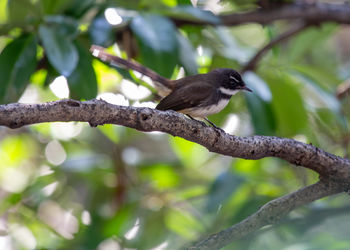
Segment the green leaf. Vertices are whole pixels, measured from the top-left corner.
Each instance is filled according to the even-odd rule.
[[[293,74],[303,83],[305,92],[303,91],[305,98],[307,98],[307,102],[308,106],[313,110],[321,109],[325,108],[329,110],[333,114],[332,121],[336,120],[342,127],[344,129],[348,127],[346,120],[342,111],[342,106],[340,101],[336,97],[333,92],[329,90],[324,88],[320,82],[319,82],[317,76],[316,78],[306,70],[305,71],[297,72]],[[332,77],[327,77],[330,78]]]
[[[336,29],[338,25],[332,24],[328,24],[326,25],[322,25],[322,27],[316,27],[310,28],[295,37],[291,43],[289,43],[289,48],[287,51],[288,55],[286,57],[289,63],[292,62],[296,62],[300,63],[304,59],[306,54],[316,48],[320,48],[320,45],[323,45],[327,42],[325,42]]]
[[[67,6],[70,1],[71,0],[59,0],[61,1],[53,0],[41,0],[40,3],[42,7],[45,14],[55,14],[59,12]]]
[[[276,117],[278,122],[278,130],[281,136],[292,136],[299,133],[303,132],[305,130],[307,123],[307,114],[304,105],[303,100],[299,92],[300,85],[295,82],[290,76],[284,73],[280,72],[274,72],[269,74],[266,80],[269,84],[270,87],[273,94],[273,99],[272,104],[274,111]]]
[[[1,203],[0,210],[0,214],[2,215],[12,208],[13,207],[22,201],[23,197],[23,194],[21,193],[10,193],[5,197],[3,198]]]
[[[107,138],[113,142],[113,143],[118,144],[120,140],[118,130],[119,132],[119,128],[118,126],[114,126],[111,124],[105,124],[102,126],[98,126],[98,128]]]
[[[185,238],[190,239],[195,239],[198,235],[199,232],[203,230],[203,227],[199,219],[185,210],[181,210],[169,209],[165,217],[165,222],[168,228],[172,230],[180,235]]]
[[[69,5],[66,11],[65,12],[67,15],[76,17],[77,18],[81,17],[83,15],[94,5],[96,1],[94,0],[73,0],[71,1],[70,1]]]
[[[77,66],[72,74],[67,78],[71,97],[75,99],[91,99],[96,97],[97,93],[97,84],[96,75],[94,69],[92,65],[92,57],[90,53],[83,47],[77,43],[76,46],[79,56],[79,61]]]
[[[252,89],[255,94],[261,98],[259,99],[261,99],[266,102],[270,102],[272,99],[272,94],[269,88],[269,87],[263,79],[262,79],[256,74],[252,72],[248,72],[243,75],[243,78],[246,83],[247,83],[248,87]]]
[[[170,142],[174,152],[177,156],[183,165],[190,168],[194,168],[200,166],[205,163],[209,156],[206,149],[200,145],[186,140],[182,138],[178,137],[170,138]]]
[[[303,82],[311,93],[313,97],[315,97],[317,100],[321,105],[330,109],[334,112],[338,114],[342,113],[341,112],[341,104],[334,94],[329,92],[326,90],[321,86],[320,85],[318,81],[313,79],[307,75],[303,73],[296,73],[297,78]]]
[[[0,0],[0,24],[6,23],[6,22],[8,18],[7,3],[9,2],[6,0]]]
[[[254,93],[245,94],[248,106],[252,119],[256,134],[267,135],[273,135],[276,128],[276,124],[274,115],[271,104],[272,100],[272,94],[269,87],[265,81],[256,74],[252,72],[248,72],[243,75],[243,80],[247,83],[248,87],[252,89]]]
[[[7,8],[8,6],[8,12],[10,21],[15,22],[24,22],[30,19],[31,18],[36,18],[40,17],[40,9],[33,1],[29,0],[9,0],[8,3]]]
[[[264,204],[273,199],[273,197],[261,195],[258,195],[254,194],[256,195],[251,195],[244,200],[242,205],[241,203],[240,206],[234,213],[230,221],[233,225],[234,224],[238,222],[241,221],[257,211],[257,209],[263,205]]]
[[[190,0],[177,0],[178,5],[192,5],[192,4]]]
[[[177,186],[180,180],[179,176],[178,176],[173,167],[173,166],[162,164],[158,164],[154,165],[148,166],[143,167],[141,172],[143,176],[151,182],[151,185],[158,189],[162,191],[168,189],[173,188]]]
[[[39,34],[45,49],[45,52],[50,62],[55,68],[59,73],[67,77],[71,74],[76,67],[78,62],[78,54],[77,50],[72,42],[66,37],[59,33],[55,27],[47,26],[49,25],[42,24],[39,28]]]
[[[130,240],[130,244],[127,244],[128,248],[137,249],[156,249],[157,245],[158,245],[167,240],[167,236],[169,235],[169,230],[166,230],[166,228],[164,216],[165,216],[163,211],[149,211],[145,210],[143,214],[142,220],[139,221],[139,229],[136,237]]]
[[[120,237],[132,228],[137,212],[136,214],[137,205],[140,205],[138,204],[130,203],[120,208],[113,218],[110,218],[105,224],[103,228],[103,233],[105,237],[110,237],[114,235]]]
[[[218,176],[213,183],[210,188],[206,207],[207,211],[211,212],[218,211],[218,210],[222,204],[223,203],[233,194],[242,183],[243,182],[243,178],[239,176],[235,175],[229,171],[225,171]]]
[[[115,37],[114,31],[112,25],[108,23],[103,14],[96,16],[92,22],[89,28],[89,35],[92,43],[98,45],[105,47],[108,47],[114,43]]]
[[[161,4],[164,5],[168,6],[169,7],[175,7],[177,4],[177,0],[161,0]],[[149,2],[151,1],[146,1]]]
[[[213,48],[217,54],[229,60],[233,60],[238,62],[242,64],[246,63],[252,56],[254,52],[252,49],[246,46],[242,46],[237,40],[231,30],[231,29],[224,27],[220,27],[214,28],[208,26],[206,36],[206,43],[210,44]],[[239,34],[235,36],[239,36]]]
[[[270,24],[271,25],[267,25],[266,28],[267,35],[270,41],[274,39],[278,36],[278,32],[279,33],[277,28],[276,25]],[[280,46],[273,46],[271,49],[273,53],[274,56],[278,56],[280,51]]]
[[[141,15],[132,19],[131,28],[138,40],[140,46],[141,58],[142,63],[165,77],[171,77],[172,74],[177,62],[177,51],[178,47],[176,35],[176,29],[173,24],[166,18],[154,15]]]
[[[45,87],[49,86],[55,79],[55,78],[60,76],[60,74],[54,69],[52,65],[48,64],[47,67],[46,71],[46,75],[45,79],[44,84]]]
[[[50,16],[46,16],[45,19],[46,24],[51,28],[56,30],[54,31],[58,33],[58,34],[67,38],[71,40],[75,39],[79,32],[78,27],[79,26],[78,22],[74,19],[66,16],[58,15],[52,15]]]
[[[292,66],[294,70],[292,70],[292,74],[297,72],[297,75],[301,75],[313,81],[319,88],[332,94],[333,95],[334,87],[335,89],[342,80],[338,75],[339,75],[339,70],[328,67],[324,67],[319,65],[301,64],[298,64]]]
[[[332,110],[325,108],[318,108],[316,111],[316,117],[315,121],[319,127],[324,128],[326,128],[328,134],[333,136],[333,138],[339,138],[346,134],[349,128],[349,126],[346,120],[338,113],[332,111]]]
[[[235,69],[239,68],[239,65],[236,60],[230,59],[225,57],[220,54],[216,53],[212,55],[211,60],[210,69],[221,68],[230,68]]]
[[[0,55],[0,100],[2,102],[10,102],[18,100],[28,83],[29,79],[31,75],[35,70],[37,62],[36,58],[37,42],[35,36],[31,35],[24,35],[10,42],[3,50]]]
[[[193,75],[198,73],[197,68],[198,70],[198,66],[196,60],[196,54],[191,44],[188,40],[188,39],[179,33],[177,33],[177,39],[179,50],[179,60],[182,65],[183,65],[185,70],[188,74]]]
[[[275,134],[276,126],[275,116],[272,107],[271,103],[265,101],[255,93],[247,93],[249,94],[245,94],[247,104],[252,120],[254,126],[255,134],[262,135],[273,135]]]

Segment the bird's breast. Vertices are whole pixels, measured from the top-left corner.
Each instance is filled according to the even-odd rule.
[[[202,106],[194,107],[186,109],[179,111],[182,113],[187,114],[194,117],[203,118],[213,114],[215,114],[219,112],[223,109],[224,109],[227,104],[228,104],[229,101],[230,100],[225,98],[220,100],[215,104],[207,106]]]

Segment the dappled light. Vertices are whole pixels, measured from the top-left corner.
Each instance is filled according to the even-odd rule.
[[[49,225],[53,229],[63,237],[67,239],[73,239],[74,234],[78,232],[78,221],[74,215],[72,215],[72,211],[67,211],[60,207],[60,205],[53,201],[48,200],[40,204],[38,211],[38,216],[41,220]]]
[[[59,165],[63,163],[66,159],[67,155],[64,149],[60,143],[56,140],[53,140],[48,143],[45,149],[45,155],[49,163],[50,163],[54,165]]]
[[[69,96],[69,90],[67,82],[67,80],[64,76],[60,76],[54,79],[54,80],[49,86],[52,92],[59,98],[68,98]]]
[[[123,21],[121,16],[120,16],[115,8],[107,8],[104,13],[106,19],[109,24],[113,25],[117,25],[121,23]]]

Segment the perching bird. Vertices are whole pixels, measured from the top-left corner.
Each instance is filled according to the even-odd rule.
[[[94,45],[90,49],[94,56],[102,60],[118,66],[122,65],[127,68],[135,70],[151,78],[157,85],[158,92],[161,96],[165,96],[155,108],[159,110],[174,110],[185,114],[192,118],[203,118],[213,126],[217,127],[205,117],[220,112],[228,103],[231,97],[240,90],[246,90],[251,92],[252,90],[247,87],[238,72],[232,69],[226,68],[218,68],[206,74],[201,74],[189,76],[176,80],[170,80],[163,77],[151,70],[135,62],[131,62],[105,52],[104,48]]]
[[[220,112],[228,103],[231,97],[240,90],[246,90],[251,92],[252,90],[247,87],[238,72],[232,69],[224,68],[218,68],[206,74],[201,74],[185,77],[181,79],[172,81],[175,87],[172,92],[160,101],[156,108],[159,110],[172,110],[180,112],[190,116],[190,117],[203,118],[208,121],[212,126],[217,127],[206,118],[209,115]]]

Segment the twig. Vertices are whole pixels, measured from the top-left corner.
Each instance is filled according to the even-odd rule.
[[[284,5],[280,8],[266,9],[248,13],[226,15],[221,17],[222,21],[225,25],[235,25],[250,22],[254,22],[262,24],[266,24],[278,20],[302,20],[308,23],[317,24],[322,22],[326,22],[331,21],[344,24],[350,24],[350,6],[345,4],[314,3],[310,4],[304,3],[295,3],[297,4]]]
[[[152,80],[165,86],[166,88],[171,89],[172,87],[169,82],[170,82],[168,79],[160,75],[154,71],[148,68],[137,62],[133,61],[126,60],[117,56],[112,55],[106,52],[104,48],[100,46],[94,45],[92,45],[90,49],[91,54],[104,62],[105,62],[109,63],[115,66],[134,70],[142,74],[151,78]]]
[[[336,95],[339,100],[344,98],[350,94],[350,79],[346,81],[345,82],[338,86]]]
[[[291,28],[277,37],[273,39],[267,44],[258,51],[253,58],[251,58],[249,62],[245,65],[241,71],[243,73],[250,70],[255,70],[257,64],[263,55],[274,46],[279,43],[289,38],[305,29],[305,28],[309,26],[310,25],[304,22],[303,22],[295,25]]]
[[[0,126],[6,126],[12,128],[17,128],[26,125],[38,123],[60,121],[74,121],[89,122],[91,126],[107,124],[116,124],[136,129],[142,131],[160,131],[195,142],[205,147],[210,151],[229,156],[247,159],[260,159],[266,157],[277,157],[285,160],[293,164],[302,166],[310,169],[327,178],[347,183],[350,178],[350,160],[333,155],[311,145],[299,142],[292,139],[281,138],[269,136],[261,136],[241,137],[229,135],[220,130],[210,127],[204,126],[199,122],[190,120],[181,114],[173,111],[163,111],[147,108],[139,108],[127,106],[119,106],[113,105],[101,100],[92,100],[83,102],[68,99],[58,101],[40,104],[23,104],[17,103],[4,105],[0,105]]]
[[[342,184],[334,182],[329,182],[324,180],[298,190],[292,193],[276,199],[269,202],[262,207],[255,213],[247,218],[231,227],[210,236],[191,247],[188,249],[194,250],[199,249],[203,250],[210,249],[219,249],[236,240],[240,239],[253,232],[267,225],[273,224],[285,217],[290,212],[296,208],[322,198],[325,197],[342,192],[345,188]]]
[[[317,24],[325,22],[336,22],[342,24],[350,24],[350,5],[344,4],[318,3],[309,4],[305,3],[295,3],[283,5],[275,8],[258,10],[245,13],[221,15],[217,16],[220,20],[219,24],[225,26],[231,26],[249,23],[254,23],[267,24],[279,20],[299,20],[311,24]],[[178,26],[185,25],[216,25],[211,22],[208,22],[204,20],[192,20],[177,18],[173,18],[174,23]]]

